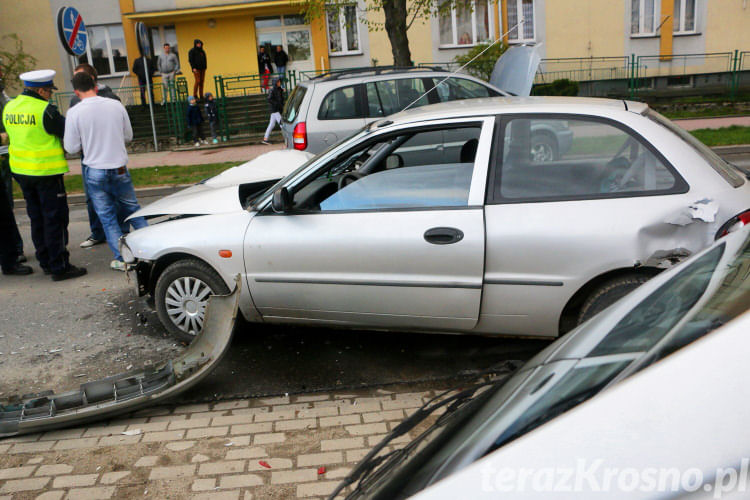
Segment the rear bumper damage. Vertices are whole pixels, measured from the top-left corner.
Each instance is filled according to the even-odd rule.
[[[213,371],[229,348],[237,314],[240,290],[240,280],[238,275],[234,291],[228,295],[210,297],[202,331],[182,354],[153,368],[132,371],[83,384],[78,389],[58,394],[50,392],[29,397],[11,398],[9,404],[0,406],[0,438],[40,432],[97,421],[164,402],[192,387]]]

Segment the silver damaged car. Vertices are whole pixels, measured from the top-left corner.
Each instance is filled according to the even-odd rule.
[[[374,329],[555,337],[590,317],[659,272],[711,244],[718,236],[750,222],[750,184],[745,173],[722,160],[710,149],[642,103],[606,99],[498,97],[429,105],[381,119],[309,160],[266,190],[241,189],[237,209],[218,213],[206,205],[132,233],[122,240],[123,255],[136,279],[140,295],[152,294],[159,317],[169,331],[188,340],[201,329],[208,295],[228,293],[239,273],[243,281],[239,308],[249,322],[313,324]],[[571,131],[570,144],[553,159],[539,159],[532,149],[531,133],[540,123]],[[162,206],[162,214],[176,212]]]

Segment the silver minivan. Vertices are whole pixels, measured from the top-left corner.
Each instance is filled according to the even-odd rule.
[[[288,98],[282,114],[282,131],[287,147],[316,154],[348,137],[369,123],[400,111],[409,106],[413,108],[429,104],[475,98],[500,96],[508,94],[482,80],[463,74],[453,74],[438,68],[407,68],[373,67],[324,74],[299,83]],[[435,91],[424,94],[437,85]],[[552,152],[553,146],[547,149]]]

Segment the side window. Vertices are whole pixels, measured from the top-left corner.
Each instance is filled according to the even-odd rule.
[[[389,80],[366,83],[365,85],[368,104],[368,117],[377,117],[386,116],[400,111],[419,98],[419,100],[412,105],[412,108],[429,104],[428,96],[422,96],[426,90],[422,78],[405,78],[401,79]]]
[[[497,96],[499,94],[483,85],[468,79],[451,77],[441,83],[442,78],[433,78],[434,84],[437,86],[436,91],[439,98],[440,102],[445,102],[457,100],[466,99]]]
[[[681,178],[642,142],[640,138],[625,130],[601,121],[582,118],[565,119],[516,117],[504,120],[500,135],[503,144],[496,144],[502,151],[502,158],[497,157],[491,186],[494,201],[507,201],[582,198],[594,198],[651,194],[666,194],[680,191],[685,185]]]
[[[294,193],[294,207],[301,210],[326,211],[450,207],[467,206],[476,152],[481,129],[480,123],[438,129],[403,132],[385,137],[343,155],[336,160],[315,179]]]
[[[347,86],[332,91],[324,98],[318,113],[318,120],[353,119],[361,117],[357,109],[356,86]]]

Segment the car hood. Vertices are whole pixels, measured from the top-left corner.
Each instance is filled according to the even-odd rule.
[[[511,47],[505,51],[497,61],[492,72],[489,83],[509,94],[516,96],[529,96],[532,88],[535,76],[541,60],[541,56],[538,49],[539,45],[522,45]]]
[[[310,153],[294,150],[279,150],[266,153],[248,162],[228,169],[213,177],[156,201],[135,212],[129,217],[150,217],[170,215],[203,215],[224,213],[243,209],[239,193],[239,189],[241,185],[274,181],[284,177],[314,156]]]

